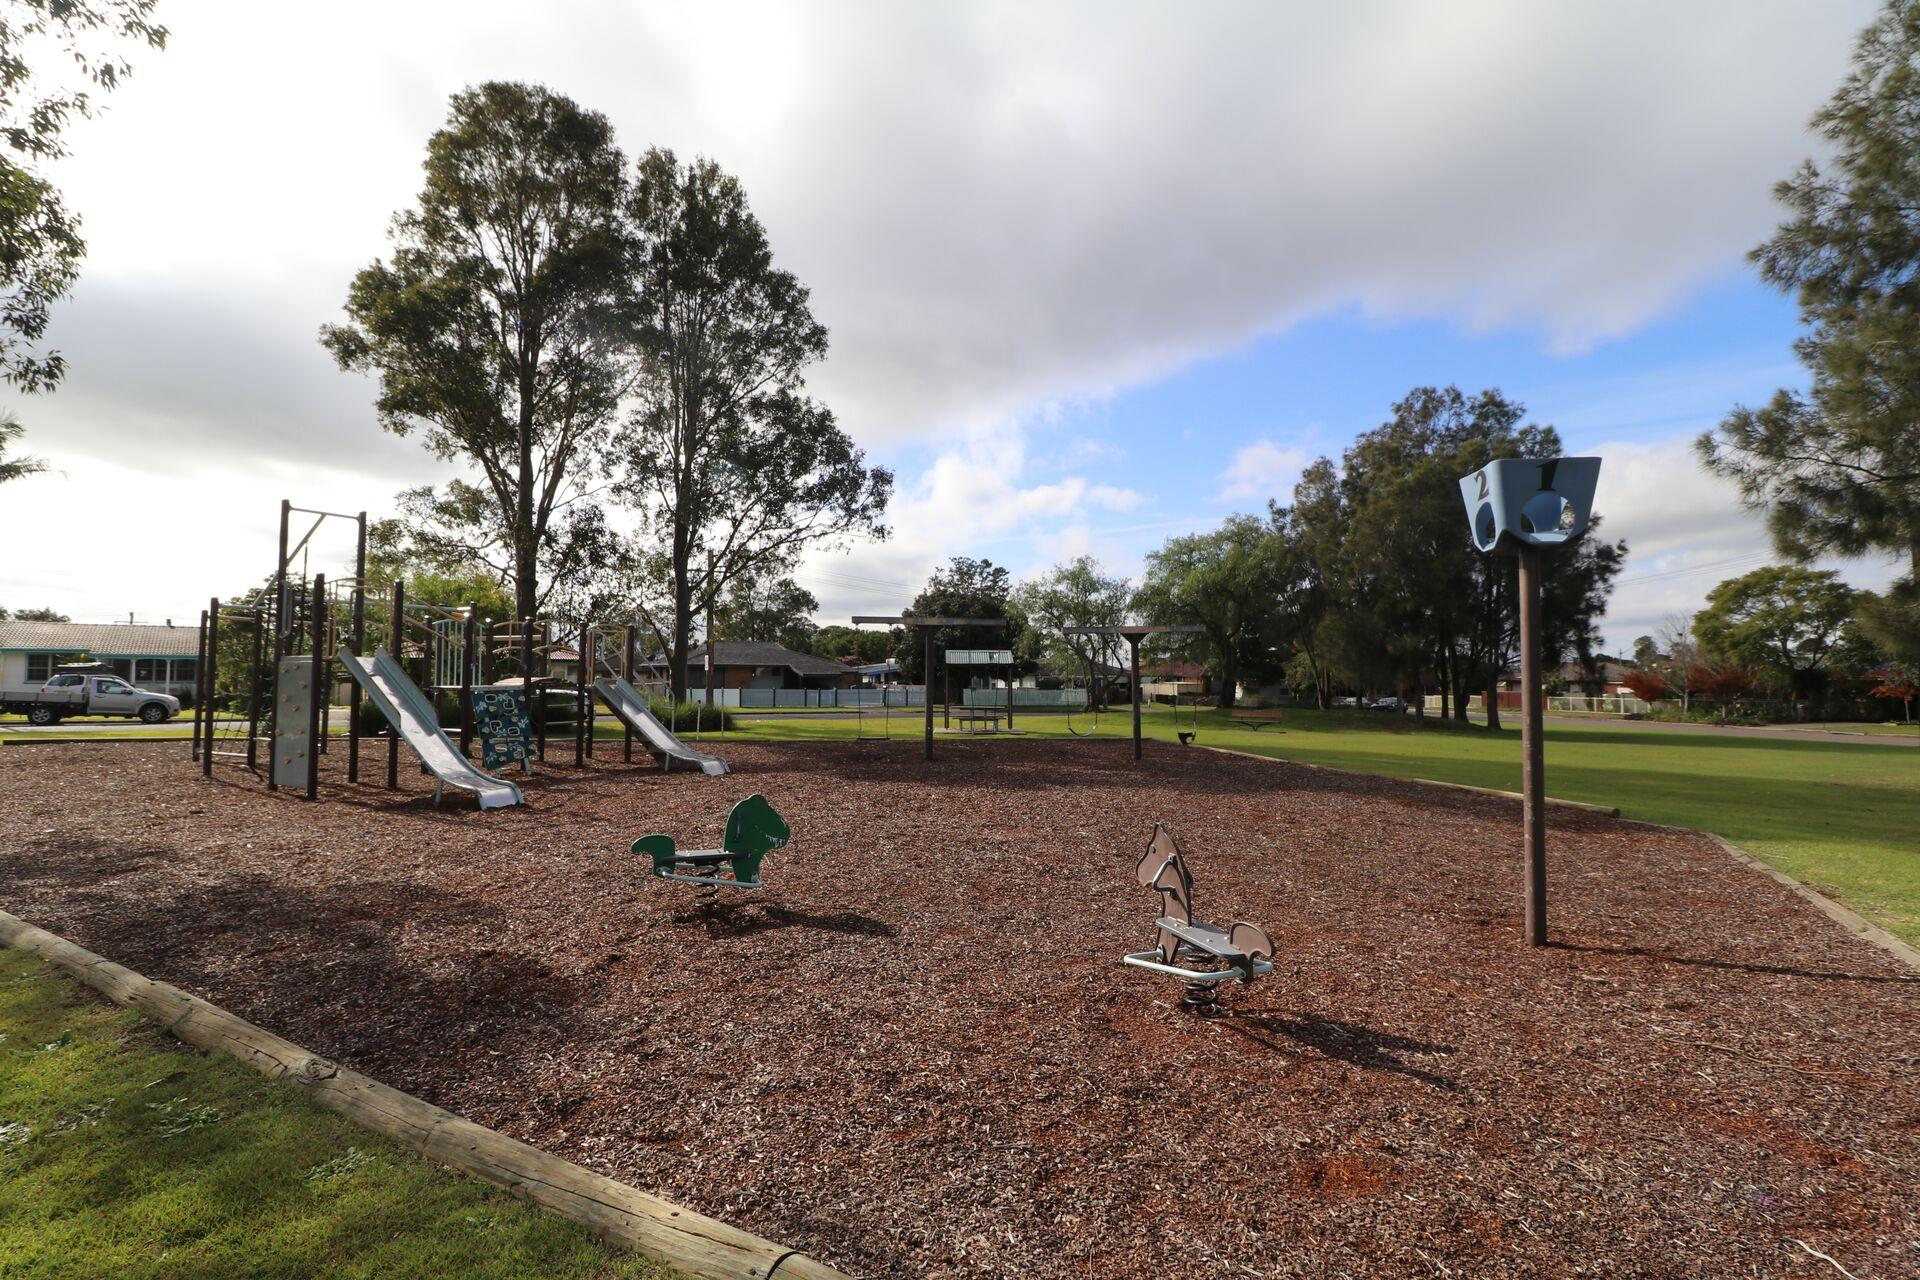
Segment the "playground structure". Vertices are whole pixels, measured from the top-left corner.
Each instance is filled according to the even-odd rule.
[[[1156,947],[1123,956],[1124,964],[1175,977],[1186,985],[1182,1006],[1206,1015],[1218,1011],[1217,985],[1227,981],[1248,982],[1272,971],[1273,941],[1263,928],[1245,921],[1235,921],[1225,930],[1193,919],[1193,881],[1181,849],[1164,824],[1156,823],[1154,832],[1136,867],[1138,882],[1160,894],[1161,906]]]
[[[487,770],[517,764],[527,773],[543,758],[554,723],[570,723],[577,767],[593,758],[596,698],[607,703],[623,725],[623,758],[631,762],[636,740],[666,768],[677,762],[713,775],[727,772],[724,761],[688,746],[652,713],[631,680],[638,674],[635,627],[536,618],[486,619],[476,603],[452,607],[409,601],[404,582],[396,581],[387,600],[370,600],[366,581],[367,515],[310,510],[282,501],[278,561],[266,587],[236,601],[211,600],[202,615],[192,737],[192,757],[209,778],[216,763],[239,764],[275,790],[290,787],[317,798],[320,758],[337,738],[346,742],[348,783],[359,782],[363,701],[370,701],[387,724],[386,787],[397,790],[401,743],[435,779],[436,805],[448,786],[474,794],[483,809],[522,803],[521,791]],[[330,521],[349,521],[354,531],[354,571],[329,581],[324,573],[304,574],[315,535]],[[342,677],[346,683],[347,732],[330,733],[333,694]],[[555,676],[556,657],[577,643],[571,676]],[[376,613],[374,633],[385,630],[385,644],[368,651],[370,608]],[[291,539],[294,515],[315,517],[298,540]],[[470,762],[477,736],[484,768]]]
[[[1062,629],[1067,636],[1092,636],[1125,639],[1129,650],[1128,668],[1132,719],[1133,758],[1139,761],[1143,756],[1142,713],[1142,689],[1139,652],[1141,641],[1148,635],[1185,634],[1200,633],[1204,628],[1189,624],[1120,624],[1097,626],[1071,626]],[[1187,731],[1178,734],[1183,745],[1190,745],[1197,737],[1197,709]],[[1078,736],[1088,736],[1081,733],[1070,724],[1068,728]],[[1176,729],[1178,733],[1176,706]]]
[[[679,851],[673,837],[659,834],[643,836],[633,842],[631,852],[650,857],[652,876],[703,886],[698,898],[703,903],[715,897],[721,888],[757,889],[763,886],[759,867],[765,855],[785,846],[792,835],[789,826],[762,794],[753,793],[735,804],[729,814],[720,850]],[[726,863],[728,877],[715,874]]]
[[[936,632],[945,627],[978,627],[1003,629],[1009,624],[1006,618],[959,618],[917,617],[909,615],[856,615],[851,620],[853,625],[879,624],[904,627],[917,631],[921,638],[923,653],[923,671],[930,687],[934,661],[934,640]],[[929,691],[922,699],[924,707],[924,759],[930,761],[934,758],[934,703]],[[1008,699],[1008,723],[1011,728],[1011,697]]]
[[[435,706],[407,676],[384,647],[377,647],[373,659],[361,658],[344,649],[339,652],[338,661],[370,698],[435,779],[435,803],[438,807],[446,784],[471,792],[483,810],[523,803],[520,788],[473,765],[438,724]]]

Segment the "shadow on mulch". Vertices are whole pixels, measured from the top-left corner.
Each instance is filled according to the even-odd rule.
[[[767,902],[720,903],[697,906],[688,912],[675,914],[671,921],[677,925],[697,924],[703,926],[708,938],[740,938],[779,929],[798,928],[860,937],[879,938],[897,938],[899,930],[885,921],[852,911],[815,912]]]
[[[1404,1061],[1398,1054],[1445,1055],[1458,1052],[1457,1048],[1372,1029],[1363,1025],[1309,1014],[1279,1015],[1227,1010],[1220,1020],[1224,1028],[1268,1049],[1287,1050],[1291,1045],[1307,1047],[1325,1056],[1359,1068],[1404,1076],[1440,1090],[1457,1093],[1464,1090],[1457,1080]]]
[[[1863,974],[1788,966],[1738,962],[1664,952],[1637,946],[1612,946],[1550,941],[1547,947],[1566,951],[1612,955],[1643,959],[1669,964],[1760,974],[1821,980],[1878,984],[1911,985],[1920,984],[1920,977]]]
[[[212,881],[154,881],[136,898],[120,884],[98,889],[87,883],[98,858],[56,862],[41,855],[58,851],[71,858],[76,840],[38,842],[28,850],[41,876],[58,864],[74,939],[150,977],[192,989],[234,992],[224,1004],[303,1043],[324,1043],[337,1055],[377,1073],[389,1067],[411,1078],[419,1043],[508,1065],[580,1030],[576,982],[528,955],[488,948],[415,954],[398,945],[403,930],[429,926],[436,935],[498,936],[506,911],[469,895],[452,895],[414,882],[347,882],[317,890],[255,873],[233,872]],[[291,973],[301,993],[298,1002],[288,1002],[284,985]]]

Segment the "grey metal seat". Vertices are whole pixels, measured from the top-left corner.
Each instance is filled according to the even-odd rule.
[[[1197,1011],[1210,1013],[1218,1010],[1217,984],[1228,981],[1247,982],[1272,971],[1274,944],[1264,928],[1246,921],[1234,921],[1225,929],[1193,919],[1193,881],[1180,848],[1164,824],[1156,823],[1154,833],[1136,868],[1139,882],[1161,894],[1162,914],[1156,922],[1158,944],[1153,949],[1124,955],[1125,964],[1181,979],[1187,988],[1182,1004]]]

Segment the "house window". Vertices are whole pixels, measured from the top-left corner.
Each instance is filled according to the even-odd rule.
[[[83,655],[71,654],[39,654],[27,654],[26,663],[26,679],[33,683],[44,683],[52,676],[53,668],[66,662],[82,660]]]
[[[134,675],[136,682],[143,684],[165,680],[165,659],[142,658],[135,661]]]
[[[119,677],[123,680],[128,680],[132,678],[132,660],[125,657],[107,660],[107,666]]]
[[[174,683],[193,683],[196,679],[196,659],[174,659],[171,665],[172,673],[171,678]]]

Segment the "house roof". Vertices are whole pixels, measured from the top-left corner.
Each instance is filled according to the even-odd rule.
[[[753,667],[786,666],[802,676],[838,676],[854,674],[854,669],[838,662],[795,651],[773,642],[739,641],[714,641],[715,665],[721,667]],[[705,662],[707,647],[703,644],[688,654],[689,665]]]
[[[197,657],[199,628],[188,626],[64,623],[8,620],[0,622],[0,650],[65,653],[83,653],[98,657]]]

